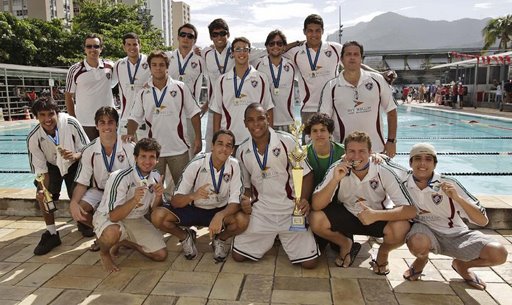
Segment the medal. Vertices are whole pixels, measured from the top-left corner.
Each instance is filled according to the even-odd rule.
[[[234,77],[233,78],[235,93],[235,97],[238,99],[240,99],[243,86],[245,80],[251,70],[251,67],[249,67],[245,72],[241,80],[239,87],[237,83],[238,78],[236,72],[236,68],[233,68]]]
[[[133,92],[135,86],[134,84],[136,75],[141,61],[142,55],[139,55],[139,57],[135,66],[135,71],[133,77],[131,74],[131,63],[128,59],[127,61],[128,79],[129,77],[130,87]]]
[[[320,44],[320,45],[317,52],[316,53],[314,61],[314,63],[311,57],[311,55],[309,49],[306,44],[306,51],[309,63],[312,73],[311,72],[311,77],[315,79],[316,75],[315,71],[317,71],[317,65],[322,44]]]
[[[133,92],[134,91],[135,85],[131,84],[130,83],[130,88]]]
[[[273,92],[274,90],[274,95],[279,95],[279,88],[274,88],[274,89]]]
[[[153,96],[156,108],[155,111],[156,114],[159,114],[161,110],[161,105],[164,99],[165,95],[167,91],[167,86],[166,86],[163,91],[159,99],[157,96],[157,94],[154,86],[152,89],[153,95]]]
[[[62,149],[60,145],[59,144],[59,134],[58,127],[56,127],[55,130],[55,136],[50,136],[52,135],[47,134],[48,138],[56,145],[58,151]]]
[[[178,79],[179,81],[183,81],[184,78],[183,75],[179,75]]]
[[[316,72],[312,72],[311,74],[311,78],[315,78],[316,76]]]
[[[225,162],[223,165],[219,174],[219,177],[217,181],[215,178],[215,170],[212,159],[210,156],[210,163],[209,161],[210,168],[210,172],[212,180],[212,186],[213,184],[215,194],[219,194],[225,167]],[[218,196],[216,196],[216,201],[218,201]]]
[[[278,71],[277,78],[274,73],[274,68],[272,63],[270,59],[270,57],[268,57],[269,62],[269,66],[271,74],[271,76],[274,86],[274,94],[277,95],[279,94],[279,87],[282,69],[283,61],[282,57],[278,67]]]
[[[215,53],[214,53],[217,66],[220,74],[225,74],[225,71],[227,66],[227,62],[230,56],[231,52],[231,46],[227,46],[227,53],[224,60],[224,64],[222,67],[220,64],[217,53],[217,50],[215,50]]]
[[[180,57],[179,50],[177,56],[178,61],[179,75],[178,79],[180,80],[178,81],[183,81],[183,76],[185,75],[185,71],[188,64],[190,60],[194,53],[191,50],[190,54],[183,65],[182,67]]]
[[[116,151],[117,141],[116,141],[114,145],[112,153],[110,159],[110,161],[108,160],[107,155],[105,149],[103,145],[101,145],[101,151],[104,163],[108,173],[111,173],[112,171],[115,160]]]
[[[257,146],[254,140],[252,140],[253,148],[253,152],[260,168],[262,177],[264,179],[268,176],[267,172],[267,168],[266,163],[267,165],[268,155],[269,143],[268,143],[267,143],[264,154],[263,159],[263,161],[260,159],[258,151]],[[270,136],[269,138],[269,142],[270,142]]]

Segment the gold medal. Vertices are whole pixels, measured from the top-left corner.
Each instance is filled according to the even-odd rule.
[[[279,88],[274,88],[274,95],[279,95]]]

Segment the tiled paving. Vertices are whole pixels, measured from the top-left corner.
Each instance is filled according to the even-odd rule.
[[[169,256],[165,262],[154,262],[129,249],[123,249],[117,261],[122,271],[109,274],[102,269],[98,254],[86,250],[93,240],[83,239],[70,218],[59,218],[57,222],[63,244],[45,256],[33,256],[32,251],[43,229],[41,220],[37,217],[24,217],[0,216],[0,304],[114,304],[177,305],[294,304],[379,304],[509,304],[512,297],[512,254],[504,265],[490,268],[476,268],[476,273],[489,284],[486,292],[469,288],[451,268],[451,260],[447,257],[433,254],[425,270],[423,280],[416,282],[407,282],[401,276],[413,258],[405,246],[392,252],[389,260],[391,272],[388,276],[376,276],[369,268],[370,255],[375,255],[378,246],[364,237],[357,238],[363,247],[352,268],[342,269],[333,265],[334,253],[330,250],[322,256],[319,266],[313,270],[305,270],[300,267],[291,265],[282,249],[276,246],[259,262],[236,263],[230,258],[224,263],[216,264],[213,259],[206,229],[199,230],[198,247],[200,252],[197,258],[191,261],[186,260],[180,252],[181,247],[175,237],[166,237]],[[512,230],[482,230],[505,244],[509,252],[512,253]]]

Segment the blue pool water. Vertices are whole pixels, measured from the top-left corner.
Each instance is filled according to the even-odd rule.
[[[393,159],[408,168],[408,153],[412,145],[418,142],[429,142],[435,146],[439,154],[437,171],[454,175],[469,190],[475,194],[512,194],[512,120],[502,120],[495,118],[487,118],[458,114],[431,109],[403,106],[399,106],[399,121],[397,149],[398,155]],[[35,123],[34,121],[12,126],[1,126],[0,131],[0,188],[32,188],[33,174],[26,173],[29,169],[25,140],[26,135]],[[206,129],[206,122],[203,121],[203,135]]]

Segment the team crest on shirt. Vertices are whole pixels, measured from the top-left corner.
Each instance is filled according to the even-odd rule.
[[[117,157],[118,161],[122,163],[125,159],[125,158],[124,154],[119,154]]]
[[[130,187],[135,187],[136,186],[134,182],[131,182],[130,185]]]
[[[274,155],[274,156],[278,157],[280,155],[281,149],[279,147],[275,147],[272,151],[272,152]]]
[[[142,66],[143,69],[147,69],[148,67],[148,63],[143,63]]]
[[[201,170],[201,173],[207,173],[207,169],[203,167]]]
[[[170,93],[170,94],[172,97],[176,97],[177,93],[175,90],[172,90]]]
[[[255,89],[257,87],[258,83],[258,81],[256,80],[251,80],[251,84]]]
[[[436,194],[432,194],[432,201],[437,205],[441,203],[443,199],[443,195],[442,195],[438,193],[434,193]]]
[[[106,75],[107,79],[109,79],[110,81],[111,77],[111,72],[107,72]]]
[[[373,83],[370,82],[365,84],[366,90],[367,88],[370,92],[371,91],[373,87]]]
[[[376,190],[377,189],[379,185],[379,181],[377,179],[373,179],[369,181],[370,187],[374,190]]]
[[[331,57],[332,53],[330,50],[327,50],[325,53],[325,54],[327,57]]]
[[[230,173],[226,173],[223,175],[223,179],[226,183],[230,181],[231,179],[231,175]]]
[[[290,68],[288,67],[290,66],[286,65],[283,67],[286,72],[288,72]]]
[[[192,62],[191,65],[191,66],[194,70],[197,66],[197,63],[196,62]]]

